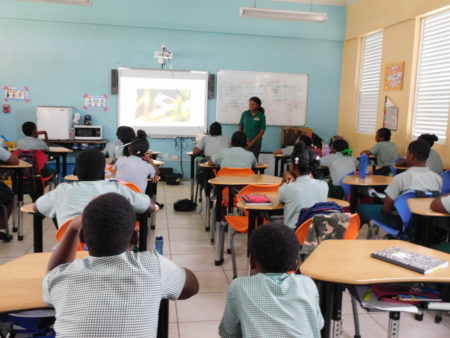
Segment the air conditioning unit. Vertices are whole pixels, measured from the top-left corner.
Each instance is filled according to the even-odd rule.
[[[53,3],[58,4],[78,5],[79,6],[92,6],[92,4],[93,0],[18,0],[18,1],[37,2]]]

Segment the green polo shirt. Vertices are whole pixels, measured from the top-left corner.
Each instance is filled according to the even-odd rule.
[[[249,141],[251,142],[261,130],[266,130],[266,118],[264,114],[258,111],[254,116],[252,116],[250,110],[248,110],[243,112],[238,126],[242,126],[244,132],[247,136]],[[262,142],[262,138],[257,142],[254,144],[259,144]]]

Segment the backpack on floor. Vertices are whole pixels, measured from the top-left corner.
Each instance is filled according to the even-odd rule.
[[[181,199],[183,200],[178,200],[178,201],[174,203],[174,209],[177,211],[183,212],[187,212],[195,210],[197,206],[198,205],[189,199]]]

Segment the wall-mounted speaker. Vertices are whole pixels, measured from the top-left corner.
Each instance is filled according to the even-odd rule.
[[[215,98],[215,78],[216,78],[215,74],[209,74],[208,79],[208,99],[212,99]]]
[[[118,70],[116,69],[112,69],[111,72],[111,94],[113,95],[117,95],[118,93]]]

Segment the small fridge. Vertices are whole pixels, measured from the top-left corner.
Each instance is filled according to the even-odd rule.
[[[39,131],[43,130],[47,131],[48,138],[54,140],[65,140],[70,138],[70,131],[72,126],[73,112],[73,107],[53,106],[37,106],[37,127]]]

